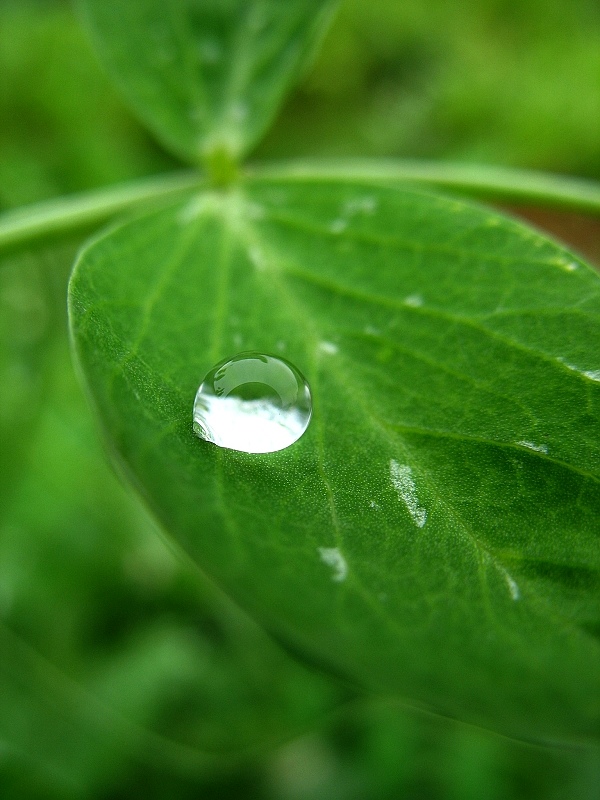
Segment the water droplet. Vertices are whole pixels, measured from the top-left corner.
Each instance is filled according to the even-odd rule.
[[[245,352],[219,363],[206,375],[197,392],[193,412],[193,429],[200,438],[224,448],[250,453],[266,453],[284,449],[296,442],[307,429],[312,414],[312,401],[309,385],[298,369],[285,359],[256,352]]]

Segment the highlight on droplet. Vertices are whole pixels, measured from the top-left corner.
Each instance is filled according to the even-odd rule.
[[[295,443],[308,428],[312,412],[312,400],[309,384],[300,371],[286,359],[258,352],[244,352],[216,364],[208,373],[197,390],[193,410],[193,431],[202,439],[224,448],[250,453],[267,453],[284,449]]]

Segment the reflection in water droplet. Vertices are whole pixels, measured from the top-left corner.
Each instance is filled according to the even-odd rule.
[[[193,412],[193,429],[200,438],[224,448],[250,453],[274,452],[286,448],[298,440],[307,428],[311,417],[312,405],[310,389],[306,380],[292,364],[284,359],[256,352],[245,352],[217,364],[205,377],[196,394]]]

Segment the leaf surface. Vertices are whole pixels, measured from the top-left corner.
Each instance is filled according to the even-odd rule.
[[[204,193],[113,229],[90,244],[78,260],[70,285],[70,315],[76,354],[114,451],[165,527],[193,558],[251,614],[294,648],[372,692],[401,696],[416,705],[522,737],[581,741],[600,735],[600,278],[586,264],[540,234],[490,210],[414,188],[388,188],[354,180],[288,182],[258,178],[227,193]],[[221,449],[192,434],[192,406],[197,386],[214,363],[245,349],[283,355],[301,369],[312,386],[315,414],[306,434],[294,445],[274,454],[254,455]]]
[[[108,3],[103,0],[79,0],[83,14],[99,55],[137,114],[166,146],[183,158],[194,163],[222,150],[235,159],[248,152],[265,131],[286,93],[308,63],[329,22],[338,0],[180,0],[167,6],[160,0],[130,0],[125,3]]]

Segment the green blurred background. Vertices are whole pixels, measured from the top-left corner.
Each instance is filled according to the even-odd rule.
[[[294,661],[167,545],[146,514],[109,468],[98,434],[71,367],[66,332],[65,295],[68,272],[80,241],[65,241],[1,259],[0,282],[0,797],[12,798],[242,798],[263,800],[455,799],[600,799],[600,756],[596,751],[548,749],[516,742],[383,702],[366,702],[347,688]],[[536,168],[600,179],[600,4],[595,0],[345,0],[318,60],[256,153],[255,158],[346,155],[416,157]],[[0,209],[168,170],[177,165],[132,118],[99,69],[68,3],[57,0],[0,0]]]

